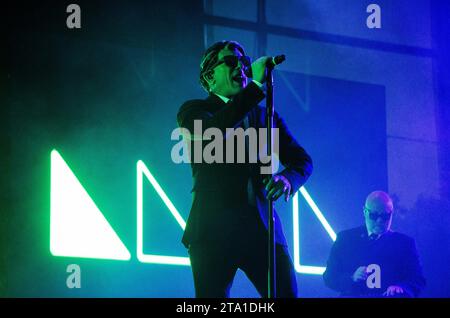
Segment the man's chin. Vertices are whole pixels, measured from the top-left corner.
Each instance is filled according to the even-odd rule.
[[[240,81],[235,81],[233,80],[234,87],[238,87],[242,89],[243,88],[247,85],[247,81],[246,80]]]
[[[376,227],[373,229],[373,233],[378,234],[376,235],[381,235],[387,232],[388,231],[384,228]]]
[[[236,85],[233,90],[232,92],[234,96],[235,95],[242,91],[243,90],[245,86],[243,85]]]

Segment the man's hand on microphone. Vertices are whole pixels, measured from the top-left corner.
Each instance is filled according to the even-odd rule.
[[[268,192],[267,196],[265,197],[269,200],[276,201],[281,195],[285,194],[285,199],[286,203],[289,199],[291,190],[291,185],[287,178],[282,175],[274,175],[271,179],[267,178],[263,179],[263,183],[266,185],[265,188]]]
[[[260,83],[264,83],[266,79],[266,65],[268,60],[272,58],[272,57],[267,56],[263,56],[254,61],[251,66],[252,67],[253,79],[254,80]]]

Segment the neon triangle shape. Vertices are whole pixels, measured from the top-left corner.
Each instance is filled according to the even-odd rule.
[[[322,275],[325,270],[325,267],[318,266],[302,265],[300,259],[300,239],[299,208],[298,199],[299,195],[298,192],[301,194],[322,225],[334,243],[336,239],[336,234],[328,222],[319,208],[304,187],[301,187],[299,191],[294,195],[292,202],[293,202],[293,223],[294,245],[294,264],[295,270],[299,273],[315,275]]]
[[[50,251],[55,256],[121,260],[129,260],[131,256],[128,250],[122,242],[111,226],[60,154],[55,149],[51,153],[51,166],[50,231]]]
[[[186,224],[183,218],[149,170],[142,160],[137,161],[137,245],[137,257],[140,262],[147,263],[190,266],[190,260],[188,257],[170,256],[151,254],[144,254],[143,249],[143,175],[151,184],[157,193],[179,225],[183,231],[185,228]]]

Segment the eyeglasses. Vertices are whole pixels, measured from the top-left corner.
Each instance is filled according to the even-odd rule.
[[[392,212],[388,213],[379,213],[375,211],[371,211],[370,209],[366,208],[363,209],[368,213],[369,218],[374,221],[380,218],[384,221],[386,221],[390,219],[392,215]]]
[[[221,64],[225,63],[228,66],[233,69],[236,68],[239,62],[240,61],[244,67],[245,68],[249,68],[251,65],[251,58],[248,56],[243,56],[227,55],[222,58],[222,59],[217,61],[215,65],[210,69],[212,69],[216,67]]]

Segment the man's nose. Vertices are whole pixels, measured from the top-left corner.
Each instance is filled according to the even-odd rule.
[[[244,67],[243,63],[241,63],[243,62],[239,60],[237,66],[236,65],[235,69],[242,70]]]
[[[244,74],[245,76],[245,68],[244,66],[240,61],[237,66],[234,68],[233,72],[237,71],[241,74]]]

